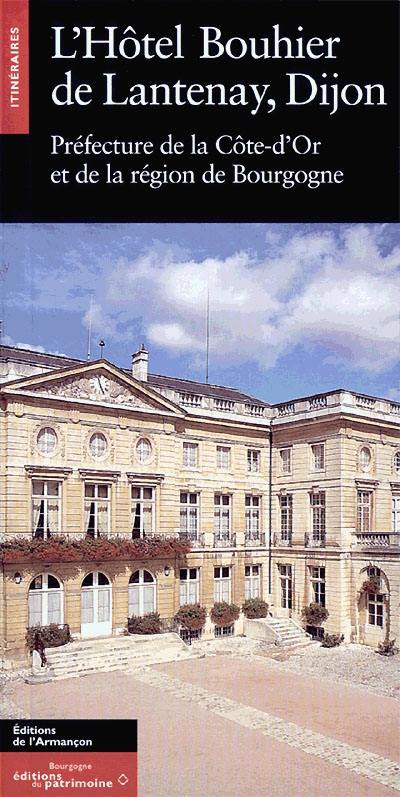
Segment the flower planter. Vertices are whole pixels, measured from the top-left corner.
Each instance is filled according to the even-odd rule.
[[[178,625],[184,629],[190,631],[197,631],[202,629],[205,625],[207,612],[205,607],[203,607],[197,603],[195,604],[186,604],[180,607],[174,618]]]
[[[146,538],[135,540],[116,537],[92,539],[88,538],[76,539],[69,539],[60,536],[44,540],[21,538],[15,538],[0,544],[0,560],[5,563],[32,561],[51,562],[67,562],[128,560],[142,560],[173,557],[187,554],[191,547],[189,541],[166,537]]]
[[[232,624],[238,619],[240,612],[239,607],[234,604],[229,604],[225,602],[216,602],[212,608],[210,613],[211,619],[216,626],[227,626]]]

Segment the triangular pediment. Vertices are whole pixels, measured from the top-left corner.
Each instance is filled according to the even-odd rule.
[[[136,379],[106,360],[97,361],[29,377],[4,384],[0,387],[2,392],[22,396],[22,394],[58,400],[62,400],[74,403],[89,403],[126,409],[168,413],[181,416],[185,414],[181,408],[151,388],[147,384]]]

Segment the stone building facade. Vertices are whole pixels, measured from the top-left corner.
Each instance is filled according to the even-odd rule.
[[[131,369],[121,368],[103,359],[89,362],[2,346],[0,354],[0,437],[1,441],[0,516],[2,541],[38,538],[50,542],[59,535],[72,539],[105,537],[190,539],[191,552],[135,561],[40,561],[28,556],[2,562],[0,633],[4,663],[23,657],[27,626],[67,623],[76,639],[122,633],[128,616],[157,611],[166,622],[183,603],[200,601],[209,611],[215,601],[225,600],[241,605],[247,597],[263,597],[274,616],[290,616],[300,622],[302,608],[312,602],[323,604],[329,611],[325,631],[343,633],[346,639],[374,645],[388,637],[399,637],[400,549],[400,404],[340,389],[273,406],[233,389],[148,373],[148,353],[142,348],[133,355]],[[215,630],[209,616],[203,635],[214,636]],[[376,592],[366,592],[362,585],[375,579]],[[233,629],[239,634],[243,627],[240,617]]]

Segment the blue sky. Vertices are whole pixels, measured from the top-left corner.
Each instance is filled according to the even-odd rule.
[[[210,382],[235,386],[270,403],[339,387],[400,399],[399,357],[400,349],[400,225],[392,224],[59,224],[9,224],[2,227],[1,317],[4,322],[3,343],[86,358],[89,316],[91,316],[93,360],[97,355],[99,338],[105,339],[105,357],[118,364],[129,368],[131,355],[143,341],[149,349],[151,372],[205,380],[205,327],[207,288],[210,294]]]

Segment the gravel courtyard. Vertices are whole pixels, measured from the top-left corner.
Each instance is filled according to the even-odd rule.
[[[314,644],[281,661],[269,658],[273,651],[249,640],[238,638],[200,644],[206,657],[122,672],[104,673],[40,685],[30,686],[15,674],[2,674],[2,716],[42,718],[120,718],[138,717],[140,797],[248,797],[302,797],[309,793],[319,797],[393,797],[400,789],[399,742],[399,685],[400,655],[390,659],[382,658],[371,650],[351,644],[327,651]]]

